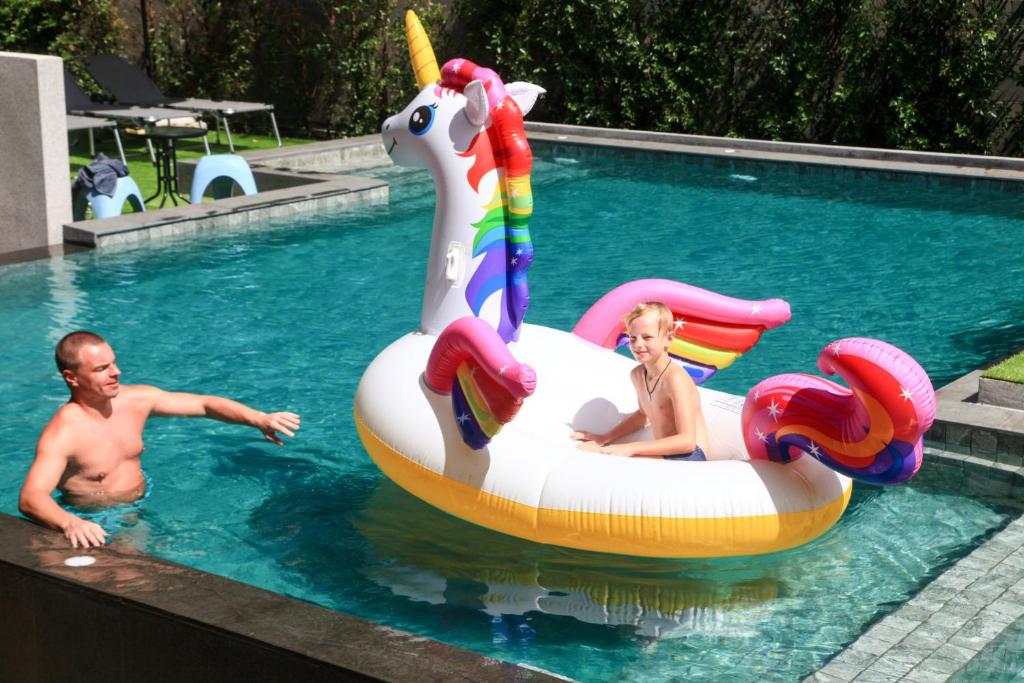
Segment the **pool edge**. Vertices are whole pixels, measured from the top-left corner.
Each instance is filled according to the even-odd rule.
[[[99,549],[73,550],[60,534],[6,514],[0,514],[0,606],[6,618],[0,622],[0,680],[35,681],[82,680],[137,681],[141,672],[151,681],[212,680],[293,680],[316,681],[365,680],[407,680],[414,671],[417,680],[542,681],[566,679],[496,659],[141,553],[128,545],[114,543]],[[63,562],[74,555],[96,559],[90,567],[67,567]]]

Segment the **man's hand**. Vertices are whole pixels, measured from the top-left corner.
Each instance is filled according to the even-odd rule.
[[[301,419],[299,415],[288,412],[263,413],[256,426],[263,434],[266,439],[279,445],[284,445],[283,440],[278,436],[277,431],[289,437],[294,437],[294,431],[300,429]]]
[[[106,543],[107,532],[98,524],[74,516],[61,528],[64,534],[74,548],[82,547],[86,548],[94,546],[99,547]]]

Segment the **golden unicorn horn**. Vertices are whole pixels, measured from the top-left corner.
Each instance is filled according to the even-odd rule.
[[[418,86],[422,90],[425,86],[440,82],[440,73],[430,41],[417,16],[412,10],[408,10],[405,18],[407,39],[410,55]]]

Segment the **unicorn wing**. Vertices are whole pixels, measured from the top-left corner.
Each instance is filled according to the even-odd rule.
[[[935,413],[935,394],[927,374],[915,360],[897,347],[878,340],[863,338],[847,338],[829,344],[818,356],[818,368],[827,374],[837,373],[848,383],[849,389],[819,376],[800,374],[780,374],[762,381],[751,390],[745,401],[742,415],[743,435],[751,458],[789,462],[807,453],[832,469],[864,482],[876,484],[897,484],[909,480],[922,465],[922,436],[933,424]]]
[[[439,336],[429,356],[424,377],[428,387],[440,393],[451,393],[455,420],[466,444],[475,449],[484,448],[505,424],[513,419],[525,398],[534,392],[537,377],[532,367],[517,362],[497,332],[484,320],[470,315],[454,321],[445,328]]]
[[[674,338],[668,351],[687,371],[697,384],[703,383],[718,371],[732,364],[737,358],[756,344],[765,330],[780,326],[790,319],[789,304],[780,299],[757,301],[732,298],[682,283],[661,279],[646,279],[626,283],[609,292],[591,307],[579,321],[573,331],[577,336],[609,349],[614,349],[626,343],[625,328],[622,318],[639,302],[657,301],[667,305],[674,315]]]

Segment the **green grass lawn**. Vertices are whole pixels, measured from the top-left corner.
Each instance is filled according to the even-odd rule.
[[[1008,358],[984,372],[983,375],[985,377],[1019,383],[1024,383],[1024,352],[1020,352],[1015,355]]]
[[[121,137],[131,176],[139,186],[144,198],[153,195],[156,190],[156,169],[151,160],[144,142],[141,138],[129,135],[121,131]],[[89,164],[93,160],[89,155],[88,132],[82,131],[70,136],[70,175],[72,182],[81,167]],[[236,134],[232,135],[236,152],[276,147],[276,139],[271,135]],[[177,141],[177,156],[179,160],[197,159],[206,153],[200,138]],[[96,131],[95,148],[97,153],[102,152],[112,159],[119,158],[115,141],[110,131]],[[208,134],[211,154],[230,154],[225,134],[220,135],[219,143],[215,131]],[[300,138],[282,137],[283,146],[308,143],[314,140]],[[147,210],[159,208],[160,197],[146,203]],[[180,187],[181,194],[188,195],[188,187]],[[131,212],[130,206],[126,204],[125,212]],[[169,199],[164,208],[171,206]]]

